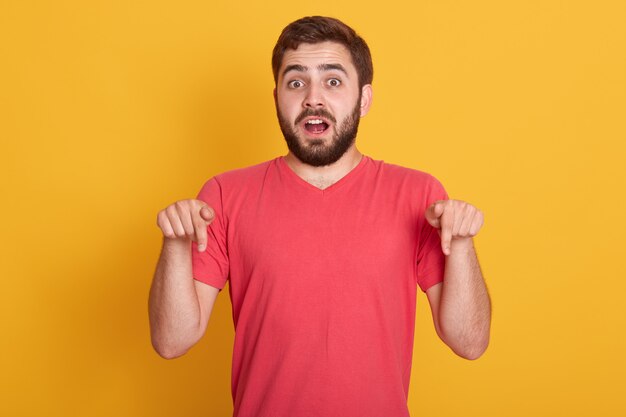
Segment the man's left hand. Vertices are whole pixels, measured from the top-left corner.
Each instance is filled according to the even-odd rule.
[[[437,229],[441,237],[442,249],[445,255],[449,255],[451,242],[454,239],[468,239],[476,235],[482,226],[484,220],[482,212],[472,205],[466,202],[458,200],[438,200],[425,210],[425,218],[431,225]]]

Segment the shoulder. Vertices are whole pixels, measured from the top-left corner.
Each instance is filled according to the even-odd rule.
[[[229,170],[219,174],[214,177],[217,183],[223,186],[230,186],[234,185],[239,186],[263,179],[268,171],[269,170],[276,166],[278,158],[274,158],[274,159],[250,166],[246,167]]]
[[[277,158],[272,160],[267,161],[254,165],[246,167],[229,170],[216,175],[205,181],[198,195],[198,199],[206,201],[214,201],[217,199],[221,200],[230,195],[239,194],[263,181],[267,173],[276,163]]]
[[[373,170],[376,174],[376,182],[383,186],[381,187],[394,195],[406,197],[422,205],[428,205],[435,201],[440,200],[448,199],[448,195],[445,188],[438,178],[431,174],[422,170],[407,167],[372,159]]]
[[[436,177],[429,173],[421,170],[406,167],[380,160],[376,160],[372,159],[373,166],[376,171],[388,181],[393,181],[408,185],[425,189],[438,188],[443,188],[442,184]]]

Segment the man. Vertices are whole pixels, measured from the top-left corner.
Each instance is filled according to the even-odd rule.
[[[288,155],[254,166],[221,174],[206,182],[196,199],[176,202],[159,213],[157,222],[165,237],[149,298],[152,343],[159,354],[167,359],[182,355],[203,336],[217,295],[228,279],[235,329],[232,375],[234,416],[290,416],[393,417],[408,416],[407,400],[413,344],[416,291],[418,285],[427,294],[437,334],[457,355],[474,360],[483,354],[489,341],[490,302],[471,240],[483,224],[483,213],[468,203],[449,199],[441,184],[430,174],[377,161],[361,154],[355,144],[359,119],[367,114],[372,100],[372,62],[367,44],[350,28],[336,19],[308,16],[285,27],[275,47],[272,62],[276,84],[274,95],[279,123],[289,149]]]

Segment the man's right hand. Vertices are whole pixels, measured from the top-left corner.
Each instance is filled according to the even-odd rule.
[[[207,227],[213,220],[215,216],[214,210],[202,201],[193,199],[177,201],[158,213],[157,220],[157,224],[162,231],[165,238],[173,239],[182,238],[186,238],[190,239],[198,244],[198,250],[201,252],[206,249],[207,237]]]

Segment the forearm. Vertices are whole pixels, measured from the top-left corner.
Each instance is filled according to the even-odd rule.
[[[442,288],[439,318],[441,336],[448,345],[458,354],[469,359],[474,359],[480,356],[486,349],[489,341],[489,336],[491,316],[491,307],[488,292],[484,282],[471,237],[464,239],[454,239],[451,243],[450,254],[446,258],[444,281]]]
[[[169,239],[165,238],[150,291],[149,300],[149,314],[152,344],[157,352],[162,356],[168,358],[179,357],[201,338],[201,311],[192,275],[191,256],[191,242],[183,239]]]

